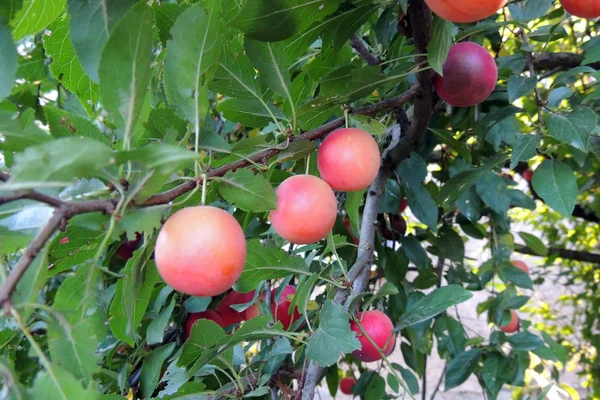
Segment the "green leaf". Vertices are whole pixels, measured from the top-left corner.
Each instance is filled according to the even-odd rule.
[[[13,34],[15,41],[19,41],[26,36],[40,32],[56,19],[63,11],[66,0],[23,0],[23,6],[15,15],[10,24],[13,29]]]
[[[531,351],[535,350],[539,348],[544,344],[541,338],[528,332],[520,332],[509,337],[508,340],[514,350]]]
[[[224,44],[223,53],[223,59],[219,62],[219,66],[211,83],[211,88],[215,91],[224,95],[242,99],[255,100],[261,102],[266,106],[262,97],[262,90],[260,80],[255,79],[255,71],[244,51],[242,44],[236,40],[232,40]]]
[[[345,207],[348,218],[351,224],[351,228],[356,232],[360,232],[360,218],[359,210],[363,203],[364,202],[365,190],[360,191],[346,193],[346,200]]]
[[[171,315],[174,309],[175,305],[175,299],[172,299],[169,305],[155,318],[151,321],[147,329],[146,335],[146,339],[148,344],[153,344],[162,343],[165,329],[170,321]]]
[[[521,112],[523,110],[513,106],[509,106],[496,109],[488,113],[485,117],[480,120],[477,126],[477,131],[479,136],[483,139],[487,139],[488,134],[490,134],[495,126],[509,118],[511,118],[517,113]]]
[[[67,277],[61,284],[56,294],[53,306],[57,311],[61,312],[71,325],[76,325],[81,321],[86,321],[93,325],[93,332],[101,337],[106,330],[105,322],[106,320],[106,312],[102,297],[101,295],[104,289],[100,275],[100,270],[89,262],[77,268],[75,274]]]
[[[26,247],[33,238],[33,233],[29,233],[17,232],[9,229],[3,226],[0,226],[0,254],[11,254],[16,252]]]
[[[319,326],[310,337],[307,344],[306,353],[306,357],[324,367],[334,364],[342,354],[349,353],[361,347],[360,343],[356,337],[356,334],[350,329],[350,325],[347,314],[341,305],[337,305],[328,299],[324,304],[322,311],[320,313],[320,321]]]
[[[152,59],[153,33],[151,8],[147,6],[145,2],[140,2],[130,8],[115,26],[103,50],[99,64],[100,94],[104,108],[114,117],[116,125],[123,130],[125,146],[129,146],[136,123],[141,113],[152,71],[150,67]]]
[[[440,230],[438,238],[436,242],[437,247],[440,249],[440,257],[457,262],[462,262],[465,255],[465,244],[460,236],[451,226],[445,225]]]
[[[241,325],[241,327],[232,334],[218,341],[217,345],[206,346],[198,359],[188,370],[189,374],[194,374],[205,365],[226,352],[228,352],[236,345],[248,341],[268,339],[279,336],[283,333],[281,322],[278,322],[271,328],[272,320],[271,316],[264,316],[262,317],[255,317]],[[215,323],[214,326],[219,327]],[[183,354],[186,354],[184,350]]]
[[[11,167],[15,152],[21,151],[30,146],[40,144],[52,139],[52,137],[38,128],[35,124],[31,124],[24,126],[21,124],[21,120],[16,117],[19,115],[14,112],[6,110],[0,110],[0,131],[4,137],[4,141],[0,143],[0,148],[3,152],[6,164]]]
[[[276,95],[287,98],[293,104],[290,92],[291,81],[288,69],[288,61],[284,52],[283,44],[279,43],[262,42],[246,38],[245,43],[245,51],[253,65],[259,72],[262,80]]]
[[[504,382],[503,377],[508,366],[506,358],[496,352],[489,354],[484,364],[482,374],[482,379],[492,398],[495,398],[500,390]]]
[[[577,184],[575,175],[571,169],[565,164],[557,160],[546,160],[535,170],[532,181],[533,187],[536,192],[544,201],[547,205],[568,218],[573,212],[578,192]]]
[[[406,236],[402,241],[402,245],[401,249],[409,259],[409,260],[415,264],[420,271],[426,271],[430,264],[430,260],[425,250],[418,239],[411,235],[412,236]]]
[[[183,12],[177,19],[171,31],[172,39],[168,42],[164,73],[164,85],[170,105],[176,107],[182,116],[192,122],[198,130],[201,122],[208,110],[207,86],[207,79],[205,75],[211,66],[217,62],[222,50],[220,40],[221,22],[219,18],[220,8],[220,1],[208,0],[203,2],[195,4]]]
[[[257,288],[259,283],[267,279],[280,279],[294,274],[305,275],[311,275],[303,259],[299,257],[289,255],[282,249],[274,247],[264,247],[258,239],[247,242],[247,250],[246,263],[243,271],[235,287],[237,291],[245,293],[253,290]]]
[[[401,249],[412,263],[416,265],[419,270],[423,272],[427,270],[430,264],[430,260],[427,254],[420,241],[415,237],[411,235],[406,237],[402,239],[402,245]]]
[[[44,110],[53,137],[66,137],[81,136],[100,141],[110,145],[110,140],[108,136],[104,135],[100,131],[92,122],[77,115],[64,110],[47,105]]]
[[[588,150],[590,133],[593,131],[597,124],[598,120],[597,114],[589,108],[581,108],[566,114],[560,114],[552,113],[548,114],[546,121],[549,134],[558,140],[585,152],[589,151]]]
[[[355,2],[355,7],[341,10],[322,21],[314,23],[307,29],[285,41],[285,52],[289,59],[296,59],[303,55],[306,51],[320,36],[324,36],[325,42],[324,48],[336,53],[348,40],[356,31],[356,26],[362,25],[378,9],[378,5],[368,1],[363,0],[359,2]]]
[[[548,10],[552,5],[552,0],[529,0],[525,2],[520,4],[509,4],[509,10],[513,18],[521,22],[526,22],[544,16]]]
[[[137,0],[90,0],[86,1],[76,0],[68,0],[68,9],[70,16],[70,22],[71,40],[76,53],[81,64],[86,73],[94,82],[99,83],[98,69],[102,51],[109,37],[111,31],[117,22]]]
[[[565,347],[555,341],[547,332],[541,331],[542,336],[544,340],[560,362],[566,363],[567,357],[567,351]]]
[[[492,172],[488,172],[479,178],[476,184],[476,191],[480,197],[492,210],[501,215],[506,213],[510,206],[510,198],[508,194],[506,181],[498,175]]]
[[[372,304],[379,299],[390,296],[398,295],[399,291],[393,283],[389,282],[385,282],[373,296],[367,301],[363,303],[362,308],[364,310],[368,309],[370,306]]]
[[[124,272],[126,277],[120,279],[117,284],[115,295],[110,307],[110,311],[109,326],[115,337],[127,343],[133,347],[136,341],[134,334],[138,328],[146,310],[155,285],[161,280],[153,260],[148,262],[135,256],[128,261]],[[135,253],[143,253],[142,249]]]
[[[15,79],[18,65],[17,60],[18,53],[9,28],[4,25],[0,17],[0,53],[2,56],[0,59],[0,101],[5,99],[10,93],[15,83]]]
[[[472,294],[460,286],[454,285],[450,285],[434,290],[426,296],[414,304],[399,320],[394,331],[399,331],[405,328],[427,320],[439,314],[448,308],[466,301],[472,298]]]
[[[512,103],[518,99],[526,95],[530,92],[536,87],[537,83],[537,78],[533,77],[529,77],[513,75],[508,79],[507,91],[508,93],[509,102]]]
[[[16,305],[23,303],[37,303],[38,297],[46,283],[48,275],[48,257],[47,259],[48,251],[47,246],[37,255],[20,280],[19,280],[14,293],[11,298],[13,303]],[[34,311],[29,308],[22,312],[23,318],[27,318]]]
[[[569,87],[558,87],[558,88],[551,90],[548,96],[548,106],[554,108],[558,108],[563,100],[568,99],[573,94],[573,90]]]
[[[77,96],[83,106],[89,114],[92,114],[99,100],[99,89],[97,85],[89,79],[76,55],[70,38],[69,25],[69,16],[67,15],[58,20],[49,27],[51,34],[43,38],[45,53],[53,58],[49,68],[52,74],[58,82]]]
[[[166,3],[153,3],[152,5],[159,38],[162,44],[166,46],[169,39],[172,39],[171,34],[171,30],[175,22],[181,13],[190,6],[186,4]]]
[[[284,40],[305,29],[314,21],[320,20],[337,9],[341,1],[337,0],[253,0],[245,3],[237,16],[232,22],[232,26],[244,32],[251,38],[262,41],[277,41]]]
[[[384,398],[386,394],[386,383],[383,377],[377,374],[373,374],[371,379],[365,391],[364,400],[379,400]]]
[[[141,163],[149,170],[157,169],[163,174],[168,174],[186,165],[193,166],[193,161],[200,159],[201,155],[187,149],[162,143],[150,143],[150,144],[127,151],[118,152],[114,157],[119,165],[128,161],[137,161]]]
[[[510,168],[512,169],[515,168],[520,161],[526,161],[536,156],[537,152],[536,151],[540,144],[542,139],[540,136],[528,134],[517,135],[513,147],[513,152],[512,152]]]
[[[224,199],[245,211],[262,212],[277,209],[277,195],[269,182],[260,175],[255,175],[250,169],[240,169],[235,172],[230,171],[219,179],[218,189]]]
[[[318,148],[317,147],[316,142],[304,139],[299,139],[301,140],[296,140],[289,144],[287,148],[279,153],[277,159],[278,162],[281,163],[293,161],[300,160],[304,158]]]
[[[421,184],[421,185],[408,187],[407,196],[407,201],[411,211],[417,219],[434,231],[437,231],[437,226],[439,214],[439,210],[436,204],[427,188]]]
[[[526,246],[535,252],[537,255],[547,257],[549,252],[547,246],[543,243],[541,239],[534,235],[526,232],[519,232],[519,236],[524,240]]]
[[[349,126],[357,128],[365,131],[370,133],[371,135],[380,137],[385,135],[387,129],[384,124],[377,119],[362,115],[349,115]]]
[[[93,374],[100,370],[98,362],[101,358],[100,354],[96,354],[96,349],[100,341],[98,335],[102,333],[95,331],[95,327],[91,320],[82,319],[76,325],[72,325],[59,313],[55,313],[50,320],[48,327],[48,344],[51,357],[54,363],[72,374],[76,378],[83,381],[87,387],[93,378]]]
[[[212,298],[210,297],[199,297],[191,296],[185,300],[184,305],[185,310],[189,313],[202,312],[206,310],[211,302]]]
[[[499,275],[501,279],[505,282],[511,282],[517,286],[522,288],[529,289],[533,289],[533,284],[531,278],[528,273],[525,272],[520,269],[513,266],[509,264],[507,264],[499,269]]]
[[[471,150],[465,145],[457,140],[453,136],[453,132],[451,131],[439,129],[430,129],[430,130],[441,142],[446,144],[453,148],[460,156],[464,158],[466,162],[470,164],[472,160]]]
[[[308,310],[309,312],[308,304],[310,300],[310,296],[316,284],[320,277],[317,273],[313,273],[309,278],[305,280],[300,284],[294,297],[294,302],[296,303],[298,312],[306,317]]]
[[[556,76],[553,82],[551,87],[556,87],[562,84],[565,84],[569,78],[573,77],[579,74],[588,73],[595,73],[596,70],[588,66],[580,66],[578,67],[572,68]]]
[[[0,185],[0,190],[13,190],[36,189],[42,186],[54,186],[58,187],[70,185],[75,178],[98,176],[101,170],[114,162],[112,150],[106,145],[92,139],[77,137],[63,138],[40,145],[28,147],[24,152],[15,155],[15,165],[12,170],[11,177],[8,182]]]
[[[410,187],[417,187],[421,185],[425,180],[427,176],[427,165],[424,159],[417,153],[413,152],[410,157],[405,160],[398,166],[397,171],[401,179]]]
[[[222,113],[227,120],[241,123],[245,126],[254,127],[261,127],[267,124],[272,120],[286,120],[282,112],[270,103],[268,104],[261,100],[241,99],[227,99],[217,105],[217,110]]]
[[[98,247],[105,233],[93,230],[84,229],[76,226],[70,225],[66,231],[58,234],[50,244],[49,255],[49,261],[52,266],[49,272],[51,276],[55,275],[71,268],[77,266],[94,257]]]
[[[545,400],[547,395],[554,386],[554,383],[550,383],[549,385],[545,386],[540,394],[537,399],[538,400]]]
[[[439,74],[443,76],[443,66],[452,45],[454,36],[458,33],[458,28],[451,22],[436,16],[434,19],[431,31],[431,43],[428,49],[428,60],[431,67]]]
[[[18,11],[22,8],[23,0],[5,0],[0,5],[0,17],[7,21],[11,21],[16,13]]]
[[[453,318],[447,315],[445,315],[436,320],[433,329],[435,335],[438,342],[438,350],[442,355],[442,352],[446,352],[452,357],[464,352],[467,342],[465,330],[460,322]]]
[[[453,358],[447,365],[445,376],[445,390],[447,391],[464,383],[473,372],[479,360],[482,351],[478,349],[472,349],[462,353]]]
[[[590,138],[590,150],[599,160],[600,158],[600,138],[599,136],[591,135]]]
[[[513,190],[511,189],[507,191],[509,196],[511,199],[511,205],[531,210],[536,210],[536,202],[531,197],[520,190]]]
[[[99,394],[89,387],[87,390],[83,388],[81,382],[68,372],[55,364],[51,364],[51,368],[47,370],[42,370],[37,374],[30,392],[31,398],[41,399],[68,400],[76,399],[81,400],[97,400]]]
[[[176,344],[173,342],[155,349],[144,359],[141,371],[140,380],[140,386],[144,398],[151,398],[160,377],[163,363],[172,352]]]
[[[28,398],[25,389],[19,381],[19,377],[16,373],[13,367],[13,362],[5,357],[0,357],[0,372],[3,377],[5,388],[6,388],[4,393],[7,399],[24,400]]]
[[[470,188],[484,175],[489,171],[507,161],[509,157],[506,155],[500,155],[490,159],[480,167],[459,173],[446,182],[439,192],[438,202],[443,205],[449,204],[455,201],[465,192]]]

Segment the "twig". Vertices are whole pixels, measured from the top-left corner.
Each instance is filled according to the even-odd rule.
[[[351,47],[366,61],[369,66],[373,66],[381,64],[381,59],[375,54],[369,50],[363,40],[355,34],[351,37],[350,43]]]
[[[447,368],[447,364],[445,364],[445,365],[439,379],[435,389],[431,397],[431,400],[435,400],[435,397],[439,390],[441,386],[441,384],[445,375],[446,370]]]
[[[422,400],[426,400],[427,392],[427,355],[425,355],[424,359],[423,370],[422,389]]]
[[[13,192],[6,196],[0,196],[0,205],[2,205],[14,201],[22,199],[26,199],[33,200],[43,203],[45,203],[53,207],[59,207],[64,204],[64,202],[54,197],[41,193],[37,191],[33,190],[28,192],[24,191],[17,191]]]
[[[600,254],[580,251],[571,250],[555,248],[548,248],[548,257],[556,256],[562,258],[576,261],[592,263],[596,264],[600,264]],[[516,245],[515,251],[524,254],[535,256],[540,256],[531,249],[525,246]]]

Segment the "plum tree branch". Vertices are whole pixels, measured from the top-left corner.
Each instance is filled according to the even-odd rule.
[[[338,290],[334,299],[334,303],[343,304],[347,311],[353,300],[367,289],[372,261],[377,217],[380,201],[393,167],[397,165],[407,158],[424,137],[433,112],[433,96],[432,91],[433,73],[429,71],[422,71],[417,74],[418,93],[416,93],[413,117],[407,132],[401,132],[399,124],[391,128],[392,141],[382,156],[382,165],[376,179],[369,187],[363,213],[357,259],[348,272],[348,278],[351,283],[351,290],[343,289]],[[426,54],[430,38],[431,22],[431,12],[422,0],[412,0],[409,5],[409,14],[417,53]],[[319,364],[311,361],[307,369],[304,381],[300,384],[302,388],[302,400],[313,400],[316,387],[324,370]],[[416,61],[421,64],[426,61],[425,57],[418,57]]]
[[[19,199],[25,199],[36,200],[51,205],[56,208],[55,212],[33,241],[27,247],[24,254],[11,270],[7,278],[0,287],[0,306],[8,303],[11,295],[19,281],[36,256],[46,244],[57,230],[66,226],[66,222],[73,216],[86,213],[96,212],[113,213],[117,203],[118,199],[104,199],[75,202],[66,202],[43,194],[36,191],[21,192],[19,191],[0,198],[0,204]],[[400,107],[414,98],[419,92],[419,85],[414,85],[405,92],[395,97],[370,105],[349,110],[351,114],[372,115],[385,110]],[[283,148],[278,147],[255,153],[246,159],[241,159],[208,172],[207,177],[220,177],[231,171],[250,166],[252,162],[259,163],[264,162],[281,152]],[[192,180],[165,192],[156,195],[148,199],[144,203],[133,206],[144,207],[166,204],[196,188],[203,182]],[[338,118],[315,129],[289,139],[293,141],[300,140],[315,140],[344,125],[346,118]],[[9,180],[10,176],[4,172],[0,172],[0,180],[5,181]]]
[[[577,67],[581,65],[584,59],[584,54],[579,54],[563,52],[556,52],[554,53],[538,53],[533,59],[533,65],[536,70],[553,70],[558,68],[565,69],[569,69]],[[600,69],[600,61],[595,63],[589,64],[589,66],[595,69]]]
[[[552,257],[555,256],[560,258],[589,263],[600,264],[600,254],[593,253],[580,251],[571,250],[556,248],[548,248],[548,257]],[[515,251],[524,254],[535,256],[540,256],[531,249],[525,246],[516,246]]]
[[[382,60],[378,56],[368,49],[366,45],[362,39],[356,34],[352,36],[350,43],[351,47],[366,61],[369,66],[373,66],[381,64]]]

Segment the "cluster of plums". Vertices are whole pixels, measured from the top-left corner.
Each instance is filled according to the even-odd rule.
[[[376,177],[380,166],[380,152],[377,144],[371,135],[361,129],[343,128],[332,132],[321,144],[317,157],[318,168],[322,179],[311,175],[295,175],[282,182],[277,189],[277,209],[270,212],[270,219],[274,230],[284,239],[294,244],[308,244],[323,240],[332,229],[337,216],[337,201],[333,190],[344,191],[359,191],[367,188]],[[229,290],[243,272],[246,256],[246,245],[244,232],[235,218],[224,210],[210,206],[187,207],[176,212],[165,222],[158,236],[155,249],[155,259],[158,271],[165,282],[177,291],[195,296],[208,297],[217,296]],[[209,319],[224,327],[250,319],[260,313],[258,306],[253,306],[240,313],[230,306],[251,302],[256,294],[231,291],[224,296],[217,309],[191,314],[185,324],[185,336],[189,336],[193,325],[199,319]],[[380,311],[368,311],[357,315],[364,330],[379,348],[387,354],[392,350],[395,340],[392,321]],[[288,285],[283,290],[279,300],[272,302],[271,309],[275,319],[287,329],[301,317],[296,309],[290,311],[291,297],[297,289]],[[381,359],[380,353],[362,333],[356,323],[352,322],[351,327],[356,333],[363,347],[354,353],[357,358],[368,362]]]
[[[311,175],[295,175],[282,182],[277,189],[277,209],[270,212],[271,224],[276,232],[287,241],[297,244],[314,243],[326,237],[334,225],[337,215],[337,202],[333,189],[343,191],[358,191],[366,188],[374,181],[380,166],[380,152],[377,144],[371,135],[361,129],[343,128],[333,132],[324,140],[319,149],[317,160],[322,179]],[[224,210],[210,206],[186,207],[176,212],[164,224],[158,236],[155,251],[155,259],[158,270],[164,281],[176,290],[190,295],[206,297],[216,296],[225,292],[237,281],[244,267],[246,256],[246,244],[244,232],[235,218]]]
[[[257,305],[253,305],[240,313],[231,306],[249,303],[255,296],[255,292],[243,293],[232,291],[225,295],[215,310],[208,310],[204,312],[192,313],[187,318],[184,329],[185,340],[190,336],[191,330],[196,321],[200,319],[205,319],[213,321],[223,328],[234,325],[253,318],[260,315],[260,311]],[[295,322],[299,320],[301,316],[295,307],[290,314],[291,298],[296,292],[296,288],[288,284],[282,291],[278,301],[275,301],[276,290],[272,290],[271,297],[273,300],[271,306],[271,311],[276,321],[280,321],[286,330]]]

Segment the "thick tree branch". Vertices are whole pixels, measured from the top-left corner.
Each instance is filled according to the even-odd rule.
[[[567,69],[576,68],[574,67],[580,66],[584,59],[584,55],[564,52],[558,52],[554,53],[538,53],[533,59],[533,65],[536,70],[553,70],[558,68]],[[600,63],[594,63],[589,65],[591,67],[595,69],[600,69]]]
[[[93,200],[78,202],[65,202],[34,191],[20,193],[12,193],[5,202],[21,199],[37,200],[56,207],[55,213],[38,235],[29,245],[24,254],[10,272],[7,278],[0,287],[0,305],[7,303],[18,282],[37,255],[56,231],[66,225],[67,220],[76,215],[94,212],[102,212],[110,214],[115,211],[116,199]],[[393,98],[371,105],[350,110],[351,113],[363,115],[372,115],[384,110],[400,107],[412,99],[418,91],[417,87],[413,86],[406,92]],[[239,160],[208,172],[207,177],[219,177],[224,175],[229,171],[250,166],[252,162],[264,162],[281,152],[284,148],[274,148],[254,154],[247,159]],[[135,206],[144,207],[166,204],[189,192],[203,182],[189,181],[179,186],[150,198],[142,204]],[[331,131],[344,125],[345,118],[338,118],[320,127],[290,139],[293,141],[302,139],[313,140],[323,137]],[[6,181],[11,177],[7,174],[0,171],[0,180]]]
[[[369,66],[373,66],[381,64],[381,59],[375,54],[369,50],[363,40],[355,34],[351,39],[350,44],[353,49],[366,61]]]
[[[600,264],[600,254],[571,250],[556,248],[548,248],[549,252],[548,257],[556,256],[565,259],[596,264]],[[535,256],[540,256],[531,249],[525,246],[517,246],[514,251],[524,254]]]
[[[344,304],[346,311],[354,299],[366,290],[369,281],[370,267],[372,263],[376,224],[379,204],[392,168],[407,158],[424,137],[433,112],[433,98],[432,89],[433,73],[429,71],[424,71],[417,74],[417,82],[419,91],[416,96],[412,122],[405,135],[399,138],[399,126],[395,126],[392,130],[392,142],[382,156],[382,166],[376,179],[369,188],[363,214],[357,259],[347,275],[352,284],[351,291],[344,289],[338,290],[334,299],[335,304]],[[422,0],[412,0],[410,4],[409,13],[417,53],[426,54],[430,37],[431,12]],[[302,387],[302,400],[313,400],[315,389],[319,381],[324,369],[315,362],[310,362]],[[426,63],[425,57],[419,57],[417,63]]]

